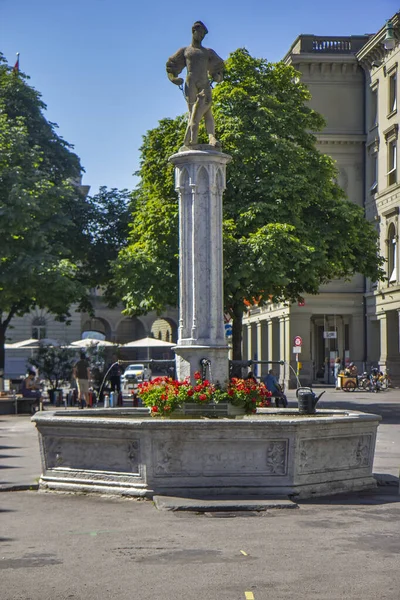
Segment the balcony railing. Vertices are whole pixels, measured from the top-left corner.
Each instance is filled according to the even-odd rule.
[[[362,48],[368,40],[370,36],[366,35],[360,36],[351,36],[339,37],[325,36],[305,35],[303,34],[298,37],[288,54],[301,54],[306,53],[329,54],[354,54]]]

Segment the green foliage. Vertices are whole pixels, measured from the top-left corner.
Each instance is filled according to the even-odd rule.
[[[79,184],[82,169],[78,157],[71,151],[72,146],[56,134],[56,125],[47,121],[44,114],[46,108],[38,92],[28,85],[26,75],[9,70],[0,54],[0,371],[4,364],[4,344],[7,327],[14,316],[22,316],[34,307],[45,308],[62,321],[68,318],[71,304],[78,303],[87,310],[91,309],[87,296],[88,288],[109,283],[109,262],[114,260],[123,246],[127,234],[130,215],[128,208],[130,200],[128,192],[101,188],[99,194],[87,199]]]
[[[0,67],[0,289],[0,318],[3,328],[14,315],[22,315],[35,305],[47,308],[61,318],[65,317],[70,303],[77,300],[84,294],[84,288],[76,278],[77,268],[74,253],[75,238],[70,234],[77,228],[73,218],[74,206],[84,204],[85,200],[78,188],[70,182],[80,175],[79,159],[69,150],[69,145],[56,135],[53,124],[47,122],[42,113],[44,106],[38,93],[28,86],[23,75],[12,73],[3,63]]]
[[[144,138],[141,150],[142,155],[139,173],[141,178],[140,183],[134,194],[134,209],[129,237],[129,244],[120,254],[116,263],[112,285],[115,295],[124,302],[128,309],[142,315],[152,310],[161,310],[167,305],[177,305],[178,268],[178,207],[174,184],[174,168],[167,158],[179,150],[186,126],[185,118],[179,116],[176,120],[166,119],[161,121],[158,128],[148,132]]]
[[[34,357],[27,359],[29,363],[38,368],[40,377],[44,378],[48,383],[51,389],[56,389],[66,382],[70,382],[72,374],[75,351],[46,345],[41,345],[36,351]]]
[[[241,321],[246,299],[257,298],[260,304],[270,301],[295,301],[305,293],[317,294],[321,284],[336,278],[349,278],[357,271],[375,281],[383,277],[382,259],[378,257],[377,235],[373,226],[365,220],[362,208],[348,201],[335,181],[337,174],[333,160],[317,151],[315,133],[325,125],[322,117],[308,107],[309,91],[298,81],[298,72],[283,63],[271,64],[264,60],[251,57],[245,49],[238,49],[227,59],[225,80],[215,87],[213,98],[218,137],[222,143],[223,151],[233,156],[227,168],[227,186],[224,196],[224,286],[225,308],[233,317],[234,358],[240,358]],[[128,247],[121,253],[116,265],[115,286],[126,303],[127,311],[133,314],[161,308],[177,302],[178,249],[177,228],[178,209],[174,188],[172,168],[167,158],[176,151],[183,137],[184,121],[181,117],[174,120],[164,120],[144,137],[140,170],[141,182],[136,192],[137,202]]]
[[[81,229],[88,243],[85,248],[85,255],[82,259],[83,277],[88,287],[102,286],[106,291],[110,281],[110,264],[117,259],[118,254],[126,244],[134,202],[128,190],[120,190],[113,188],[109,191],[104,185],[96,195],[87,197],[88,210],[81,222]],[[107,293],[112,298],[112,289]]]

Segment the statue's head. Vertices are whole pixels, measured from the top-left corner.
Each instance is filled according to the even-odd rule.
[[[205,25],[200,21],[197,21],[193,24],[192,28],[192,32],[193,36],[198,37],[201,41],[205,36],[208,32],[208,31]]]

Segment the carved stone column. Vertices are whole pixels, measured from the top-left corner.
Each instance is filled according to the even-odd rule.
[[[387,357],[388,344],[387,325],[387,318],[386,311],[377,315],[380,325],[380,351],[379,366],[384,370],[386,369]]]
[[[170,157],[170,161],[175,165],[175,182],[179,197],[179,317],[178,342],[175,348],[176,356],[177,375],[180,380],[189,376],[193,382],[194,372],[199,370],[201,360],[206,359],[210,364],[208,378],[213,382],[225,383],[228,379],[228,347],[226,343],[223,316],[223,266],[222,243],[222,195],[225,188],[225,176],[226,164],[231,160],[230,156],[216,151],[209,146],[198,146],[199,149],[180,152]]]
[[[247,360],[251,360],[254,358],[253,355],[253,328],[252,323],[248,323],[247,326]]]

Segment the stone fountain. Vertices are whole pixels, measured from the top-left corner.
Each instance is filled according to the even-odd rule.
[[[292,409],[260,409],[257,415],[240,419],[197,419],[183,420],[152,418],[147,409],[125,409],[115,408],[37,413],[34,418],[39,434],[43,472],[39,488],[48,490],[96,492],[151,497],[156,494],[187,496],[211,495],[215,496],[284,495],[307,497],[376,487],[372,469],[379,416],[349,411],[318,410],[315,415],[305,416]],[[183,147],[169,159],[175,166],[176,188],[179,196],[180,278],[179,338],[175,348],[178,379],[192,377],[202,364],[208,366],[208,378],[223,385],[228,380],[228,348],[225,340],[223,319],[222,200],[225,183],[225,169],[231,158],[222,152],[215,135],[211,106],[210,74],[215,81],[222,81],[223,62],[214,51],[203,47],[201,43],[207,31],[203,23],[197,21],[192,28],[192,44],[178,51],[167,61],[167,74],[173,83],[182,86],[184,81],[177,76],[187,67],[185,90],[189,111],[189,120]],[[210,144],[197,145],[197,129],[204,117]]]

